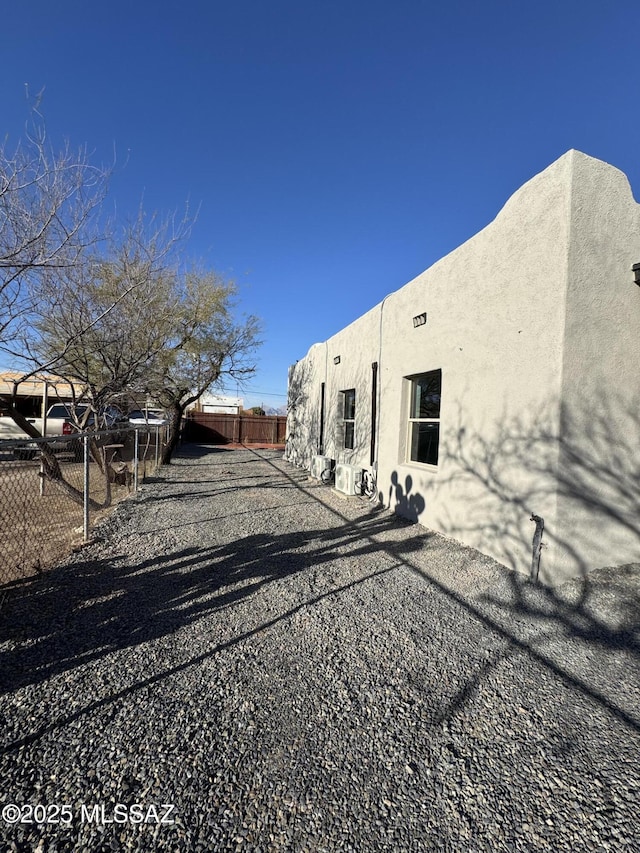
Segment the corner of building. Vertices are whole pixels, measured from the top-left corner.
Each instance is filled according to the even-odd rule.
[[[640,444],[640,287],[634,282],[633,264],[640,262],[640,206],[635,202],[627,177],[617,168],[579,152],[572,153],[571,219],[564,338],[561,401],[561,434],[558,479],[558,521],[553,535],[558,556],[552,571],[555,582],[570,576],[584,575],[596,568],[640,561],[640,514],[638,448]]]

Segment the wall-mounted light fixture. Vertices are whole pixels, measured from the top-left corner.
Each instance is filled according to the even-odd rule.
[[[413,317],[413,324],[414,328],[421,326],[426,324],[427,318],[427,314],[428,313],[424,312],[420,314]]]
[[[338,355],[334,357],[333,361],[334,365],[336,365],[340,363],[341,359],[342,358]]]
[[[632,266],[632,270],[634,274],[634,282],[638,285],[640,286],[640,263],[637,263]]]

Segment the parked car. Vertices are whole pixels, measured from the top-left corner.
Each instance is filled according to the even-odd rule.
[[[52,406],[49,410],[47,416],[47,434],[67,434],[77,431],[79,425],[89,429],[95,428],[104,430],[117,428],[126,424],[126,416],[116,407],[112,405],[106,406],[98,412],[97,425],[95,415],[91,412],[85,422],[86,413],[89,407],[87,404],[79,404],[75,408],[68,404],[60,403]],[[57,433],[49,427],[51,421],[58,422],[66,422],[67,426]]]
[[[128,418],[129,424],[134,425],[159,426],[167,424],[167,419],[159,413],[150,410],[146,411],[137,409],[130,412]]]
[[[84,419],[89,408],[88,404],[79,404],[74,407],[69,403],[55,403],[48,409],[46,419],[40,418],[27,418],[49,442],[56,453],[72,451],[80,456],[80,449],[77,442],[72,438],[83,427],[87,429],[112,430],[128,426],[126,418],[116,406],[108,406],[99,412],[97,423],[94,413],[89,414],[85,421]],[[0,426],[0,437],[12,440],[26,438],[26,434],[12,419],[4,417]],[[31,459],[37,454],[37,443],[30,441],[20,445],[13,445],[12,450],[14,457],[18,459]]]

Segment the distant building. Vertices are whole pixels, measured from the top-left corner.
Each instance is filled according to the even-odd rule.
[[[243,399],[235,397],[219,395],[210,393],[205,393],[200,398],[191,408],[191,410],[207,413],[234,414],[239,414],[243,407]]]
[[[325,342],[315,344],[290,370],[287,458],[327,481],[333,469],[338,490],[357,493],[361,477],[385,507],[467,544],[509,566],[553,584],[596,568],[640,562],[640,211],[625,175],[613,166],[571,150],[519,189],[486,228]]]

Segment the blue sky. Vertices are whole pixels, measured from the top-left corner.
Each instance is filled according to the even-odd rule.
[[[508,0],[419,2],[415,0],[295,0],[181,0],[109,0],[105,2],[35,0],[4,5],[0,127],[11,140],[21,135],[26,115],[25,82],[33,93],[45,87],[43,109],[51,136],[90,146],[98,163],[118,159],[110,197],[122,217],[135,213],[143,196],[148,211],[182,210],[187,199],[200,212],[188,245],[188,255],[238,282],[243,311],[261,316],[265,341],[258,355],[259,371],[243,393],[246,405],[280,406],[285,402],[288,365],[303,356],[313,342],[326,339],[489,223],[516,188],[572,147],[622,168],[640,196],[640,63],[637,44],[640,10],[637,0],[539,0],[535,4]]]

